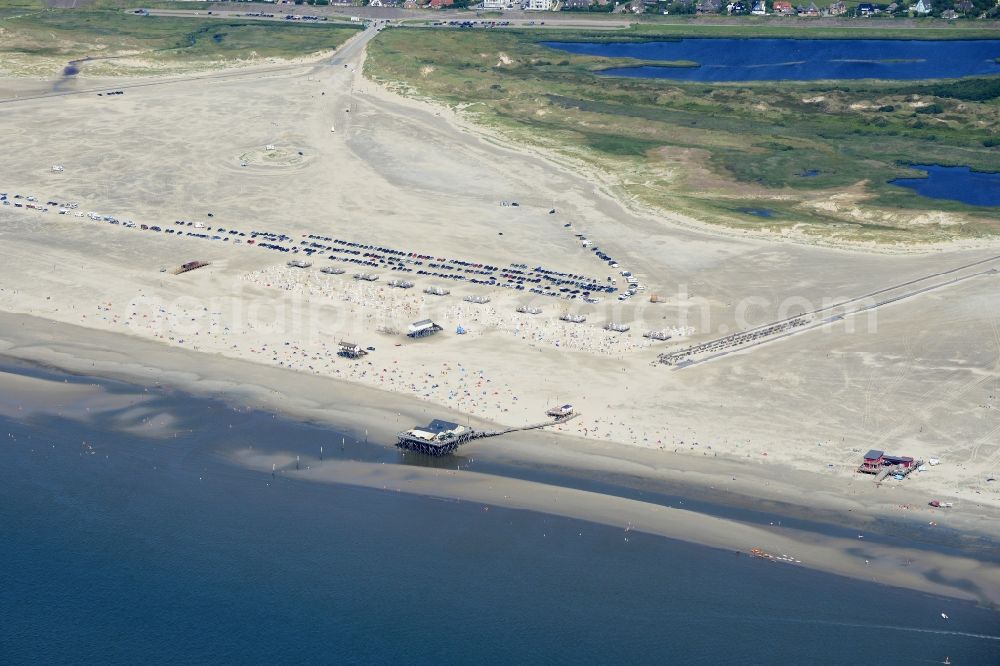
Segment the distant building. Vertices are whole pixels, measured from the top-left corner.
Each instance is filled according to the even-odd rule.
[[[752,6],[751,13],[755,15],[766,15],[766,5],[765,0],[754,0]]]
[[[864,456],[863,461],[857,471],[859,472],[876,474],[886,468],[909,469],[915,466],[916,462],[912,457],[906,456],[895,456],[886,454],[880,450],[869,450]]]
[[[857,11],[858,15],[867,17],[875,14],[876,10],[873,4],[867,3],[862,3],[857,6]]]
[[[528,0],[524,8],[525,9],[531,11],[548,11],[552,9],[553,4],[553,0]]]
[[[791,15],[795,14],[794,8],[788,0],[775,0],[772,5],[774,14]]]
[[[837,16],[845,14],[847,11],[847,7],[844,2],[840,1],[841,2],[834,2],[829,6],[828,11],[830,16]]]
[[[821,16],[819,10],[814,3],[808,4],[810,5],[804,7],[800,6],[797,11],[798,16],[815,17]]]
[[[699,14],[714,14],[720,12],[722,5],[721,0],[698,0],[696,7],[696,12]]]
[[[453,5],[454,0],[430,0],[429,6],[432,8],[440,8]]]
[[[957,12],[963,13],[967,13],[971,12],[975,10],[975,5],[969,0],[961,0],[960,2],[956,2],[954,7]]]
[[[930,13],[932,10],[931,0],[918,0],[918,1],[913,10],[918,14],[924,15]]]
[[[562,10],[587,9],[593,4],[592,0],[564,0],[562,6]]]
[[[506,8],[506,0],[483,0],[483,8],[490,10],[501,10]]]
[[[871,473],[877,473],[884,465],[884,452],[880,450],[869,450],[864,456],[862,464],[859,470],[860,471]]]

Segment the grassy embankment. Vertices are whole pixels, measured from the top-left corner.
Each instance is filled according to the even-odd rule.
[[[999,27],[996,21],[948,22],[930,19],[893,19],[889,20],[827,19],[767,16],[717,17],[662,17],[639,15],[637,23],[625,30],[579,35],[572,39],[590,41],[607,41],[693,37],[750,38],[862,39],[866,38],[939,40],[950,39],[996,39]],[[621,16],[611,15],[604,20],[612,21],[621,20]]]
[[[83,70],[84,75],[138,75],[161,72],[175,72],[214,68],[236,62],[265,61],[269,58],[296,58],[334,49],[357,31],[357,26],[321,24],[289,24],[278,22],[190,17],[143,17],[114,10],[55,10],[35,9],[26,2],[24,7],[5,9],[0,15],[0,74],[54,76],[71,60],[93,57]]]
[[[453,31],[392,28],[370,43],[366,73],[406,92],[461,106],[478,121],[501,130],[508,136],[582,160],[610,178],[623,195],[664,210],[681,211],[702,220],[746,228],[797,231],[842,239],[884,242],[920,242],[1000,234],[997,210],[923,199],[885,182],[895,177],[917,175],[902,164],[915,163],[966,164],[981,170],[1000,170],[1000,159],[994,144],[1000,137],[1000,77],[944,82],[779,82],[716,84],[599,77],[595,71],[635,61],[571,55],[539,45],[540,40],[617,39],[623,33],[571,33],[567,31]],[[769,209],[771,217],[761,219],[740,209]],[[632,36],[650,35],[649,25],[628,30]],[[713,28],[714,36],[730,36],[734,29]],[[653,26],[658,36],[674,26]],[[879,37],[904,35],[877,31]]]

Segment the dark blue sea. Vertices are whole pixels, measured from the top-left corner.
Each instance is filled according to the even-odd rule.
[[[882,79],[910,80],[955,78],[1000,73],[1000,65],[995,60],[1000,54],[1000,40],[912,40],[734,39],[690,38],[673,41],[601,43],[571,42],[542,42],[546,46],[576,54],[657,61],[694,61],[699,67],[680,68],[651,65],[605,69],[604,75],[714,82],[771,80]]]
[[[71,383],[98,384],[111,394],[149,396],[141,409],[175,418],[167,433],[140,434],[132,407],[86,412],[67,404],[13,418],[0,416],[0,563],[0,664],[373,664],[647,663],[652,664],[863,664],[1000,663],[1000,614],[968,603],[889,588],[633,532],[535,513],[349,486],[318,484],[244,469],[227,461],[233,449],[315,452],[326,441],[324,465],[348,459],[404,464],[397,450],[248,408],[175,392],[22,368],[17,371]],[[0,394],[0,404],[18,397]]]
[[[976,172],[967,167],[951,167],[935,165],[909,165],[914,169],[926,172],[926,178],[904,178],[892,180],[891,184],[912,189],[918,194],[927,198],[960,201],[975,206],[1000,206],[1000,172]]]

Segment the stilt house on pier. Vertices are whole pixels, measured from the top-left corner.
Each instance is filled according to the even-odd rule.
[[[438,332],[442,330],[442,327],[438,325],[431,320],[427,319],[410,324],[408,328],[407,336],[413,338],[424,337]]]
[[[453,452],[461,444],[471,438],[474,434],[472,430],[456,423],[435,419],[426,426],[414,428],[397,434],[397,447],[433,456],[442,456]]]

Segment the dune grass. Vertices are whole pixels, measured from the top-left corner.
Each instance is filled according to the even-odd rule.
[[[1000,161],[993,143],[1000,133],[1000,77],[940,82],[777,82],[713,84],[597,76],[596,72],[607,67],[635,64],[627,60],[574,55],[547,48],[536,42],[553,37],[549,33],[392,29],[370,43],[366,73],[403,90],[467,109],[478,120],[520,140],[569,154],[615,177],[625,195],[658,208],[687,212],[701,219],[750,228],[789,229],[855,240],[926,241],[1000,233],[997,210],[921,198],[886,181],[911,173],[907,163],[960,164],[988,171],[1000,171]],[[764,207],[777,213],[767,219],[732,212],[745,207]]]
[[[701,22],[698,18],[674,23],[651,22],[635,24],[627,30],[610,35],[606,32],[597,34],[604,37],[651,38],[689,37],[748,38],[870,39],[997,39],[997,25],[995,21],[949,23],[941,21],[921,21],[899,26],[900,21],[889,21],[832,25],[807,18],[779,18],[771,17],[742,17],[728,25]]]
[[[108,58],[123,55],[163,64],[207,64],[227,60],[255,58],[291,58],[334,49],[358,30],[356,26],[320,24],[301,24],[192,17],[144,17],[120,11],[88,10],[45,10],[12,12],[0,16],[3,37],[0,41],[0,57],[30,65],[32,57],[49,59],[51,67],[61,62],[92,56]]]

